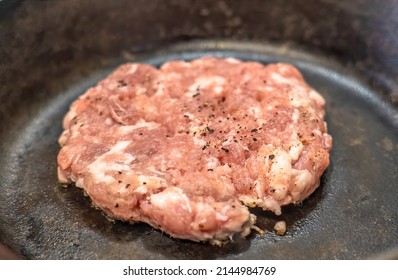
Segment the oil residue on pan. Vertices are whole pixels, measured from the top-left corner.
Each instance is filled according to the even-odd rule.
[[[378,95],[339,65],[304,52],[263,44],[222,41],[200,41],[171,46],[157,51],[136,56],[135,61],[157,65],[169,60],[188,60],[207,55],[257,61],[267,64],[273,62],[286,62],[297,66],[302,72],[307,82],[321,93],[326,99],[326,120],[334,143],[331,155],[331,163],[322,179],[321,187],[300,206],[290,206],[285,208],[281,217],[255,210],[258,217],[258,226],[266,230],[264,235],[252,233],[247,239],[237,239],[221,248],[212,245],[172,239],[143,224],[129,224],[121,222],[110,222],[97,210],[91,207],[89,199],[83,196],[82,191],[76,188],[64,188],[57,182],[56,167],[56,157],[59,150],[57,139],[61,131],[62,118],[73,100],[87,89],[112,71],[113,66],[71,87],[67,92],[50,97],[40,110],[18,135],[18,139],[8,139],[2,135],[3,147],[7,148],[0,171],[1,178],[0,211],[0,236],[9,245],[31,259],[276,259],[354,259],[367,258],[398,244],[398,163],[398,111],[380,99]],[[275,223],[283,218],[287,224],[287,234],[281,237],[275,234],[272,229]],[[123,63],[126,59],[117,61]]]

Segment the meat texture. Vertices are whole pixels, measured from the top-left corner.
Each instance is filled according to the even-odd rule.
[[[58,156],[58,176],[61,183],[69,184],[74,182],[76,186],[83,188],[95,204],[113,218],[131,222],[145,222],[176,238],[217,242],[228,239],[237,232],[246,237],[254,226],[256,218],[247,207],[258,207],[281,214],[281,206],[300,202],[309,196],[319,185],[321,176],[328,165],[332,140],[323,121],[325,100],[307,84],[297,69],[290,65],[282,64],[263,65],[255,62],[242,62],[232,58],[224,59],[205,57],[190,62],[178,61],[167,62],[158,69],[148,65],[138,64],[126,64],[121,66],[108,77],[90,89],[73,103],[63,122],[64,130],[58,141],[62,147]]]

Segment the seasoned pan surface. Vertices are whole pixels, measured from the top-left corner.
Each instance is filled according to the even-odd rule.
[[[34,112],[26,125],[6,135],[0,135],[0,240],[29,259],[336,259],[359,259],[368,258],[398,245],[398,110],[382,100],[379,94],[372,89],[354,73],[332,61],[294,49],[260,43],[249,43],[213,40],[184,43],[161,48],[155,51],[122,58],[117,58],[104,69],[71,85],[65,92],[55,92],[38,104],[33,102],[26,112]],[[317,89],[327,99],[326,120],[334,142],[331,154],[331,164],[323,176],[320,188],[300,206],[286,206],[281,217],[254,209],[258,217],[258,226],[266,230],[264,235],[253,233],[246,239],[237,238],[223,247],[216,247],[206,244],[173,239],[144,224],[130,224],[110,221],[98,210],[92,208],[89,200],[81,190],[72,186],[65,188],[57,182],[56,167],[56,157],[59,150],[57,139],[62,130],[61,125],[62,119],[72,101],[90,87],[110,73],[120,63],[134,61],[159,65],[168,60],[183,59],[188,60],[207,55],[257,61],[264,63],[281,62],[292,63],[300,69],[308,83]],[[287,221],[287,232],[285,236],[277,236],[272,230],[274,223],[280,220]]]

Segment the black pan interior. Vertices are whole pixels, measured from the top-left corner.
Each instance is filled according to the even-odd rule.
[[[53,93],[25,108],[32,118],[25,125],[0,136],[2,161],[0,168],[0,239],[28,259],[336,259],[359,259],[371,257],[398,244],[398,110],[382,100],[379,94],[355,73],[329,59],[295,48],[261,42],[253,43],[238,41],[208,40],[182,43],[159,48],[154,51],[116,57],[100,70],[76,80],[65,90]],[[280,217],[254,209],[258,217],[258,226],[266,230],[264,235],[253,233],[246,239],[237,238],[223,247],[216,247],[206,244],[173,239],[146,225],[110,221],[99,211],[91,207],[89,199],[83,196],[82,191],[74,187],[64,188],[57,182],[56,169],[56,157],[59,150],[57,139],[61,131],[61,121],[70,104],[75,98],[108,74],[120,63],[132,61],[159,65],[166,61],[178,59],[191,60],[205,55],[224,57],[232,57],[264,63],[283,62],[292,63],[303,72],[305,80],[325,96],[328,127],[334,141],[330,165],[323,176],[320,188],[300,206],[285,207]],[[272,230],[274,223],[280,220],[287,221],[287,232],[285,236],[277,236]]]

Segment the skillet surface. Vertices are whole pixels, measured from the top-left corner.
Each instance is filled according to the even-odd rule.
[[[7,135],[0,135],[0,154],[1,158],[0,173],[0,240],[30,259],[335,259],[364,259],[398,245],[398,110],[385,102],[355,74],[327,59],[289,48],[264,44],[214,40],[183,43],[126,58],[117,58],[107,68],[73,84],[64,92],[55,92],[46,99],[31,105],[35,113],[24,127]],[[61,130],[62,119],[72,101],[90,87],[110,73],[120,62],[135,61],[157,65],[169,60],[183,59],[188,60],[207,55],[257,61],[264,63],[281,62],[292,63],[302,71],[308,83],[317,89],[327,100],[326,119],[334,143],[331,155],[331,164],[323,176],[320,188],[300,206],[287,206],[280,217],[254,209],[258,217],[258,226],[268,231],[263,235],[253,233],[246,239],[237,238],[222,248],[206,244],[172,239],[144,224],[131,224],[110,221],[98,210],[92,208],[89,200],[80,189],[74,187],[64,188],[57,182],[56,169],[56,157],[59,150],[57,140]],[[287,234],[281,238],[272,232],[273,225],[280,220],[287,221]]]

